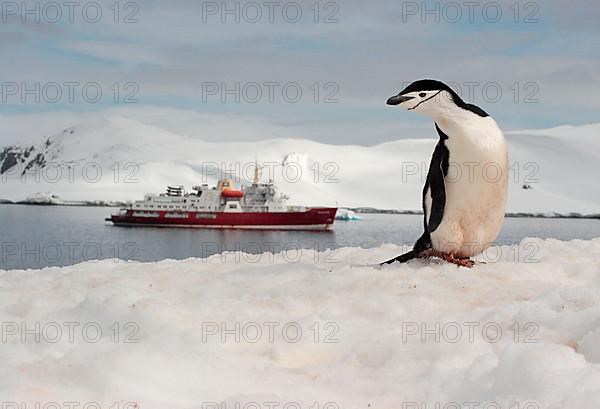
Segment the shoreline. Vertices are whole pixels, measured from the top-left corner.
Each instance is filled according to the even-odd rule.
[[[0,199],[0,205],[46,206],[84,207],[96,207],[119,208],[127,206],[127,202],[109,201],[64,201],[60,203],[27,201],[19,201],[15,202],[8,200]],[[562,213],[554,212],[540,213],[518,212],[506,212],[505,218],[532,218],[555,219],[577,219],[600,220],[600,214],[582,214],[578,212]],[[367,207],[339,207],[350,210],[358,214],[379,214],[402,215],[423,215],[423,211],[408,210],[382,209]]]
[[[578,212],[563,213],[553,212],[537,212],[533,213],[527,212],[508,212],[504,214],[506,218],[537,218],[560,219],[600,219],[600,214],[582,214]],[[347,208],[359,214],[385,214],[408,215],[423,215],[422,211],[387,209],[365,208]]]

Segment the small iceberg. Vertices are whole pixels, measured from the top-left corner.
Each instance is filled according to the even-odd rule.
[[[349,209],[340,208],[337,212],[335,219],[337,220],[346,221],[352,221],[361,220],[363,219],[359,216],[353,211]]]

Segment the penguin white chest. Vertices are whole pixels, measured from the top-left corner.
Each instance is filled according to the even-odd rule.
[[[448,172],[444,179],[445,194],[446,200],[442,219],[439,225],[430,235],[434,249],[460,257],[471,257],[481,253],[492,244],[497,237],[502,225],[504,217],[508,184],[508,160],[505,139],[492,117],[479,118],[468,126],[441,128],[448,136],[445,142],[449,155],[449,163]],[[431,215],[431,203],[430,194],[426,194],[425,201],[426,211]]]

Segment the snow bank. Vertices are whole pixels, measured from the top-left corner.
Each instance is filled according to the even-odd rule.
[[[102,409],[135,401],[139,408],[216,408],[211,401],[226,409],[286,408],[417,408],[454,407],[474,401],[479,408],[598,408],[600,404],[600,240],[563,242],[553,240],[530,239],[518,246],[500,248],[498,260],[468,270],[436,261],[420,261],[378,269],[365,266],[397,254],[401,249],[391,245],[372,250],[349,248],[323,253],[306,252],[256,256],[231,253],[206,259],[152,263],[97,262],[44,270],[0,272],[0,304],[3,344],[0,350],[0,392],[3,402],[41,402],[96,402]]]

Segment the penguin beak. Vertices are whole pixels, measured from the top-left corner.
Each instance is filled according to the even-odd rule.
[[[391,96],[387,101],[387,105],[397,105],[410,100],[415,98],[413,97],[405,96],[401,95]]]

